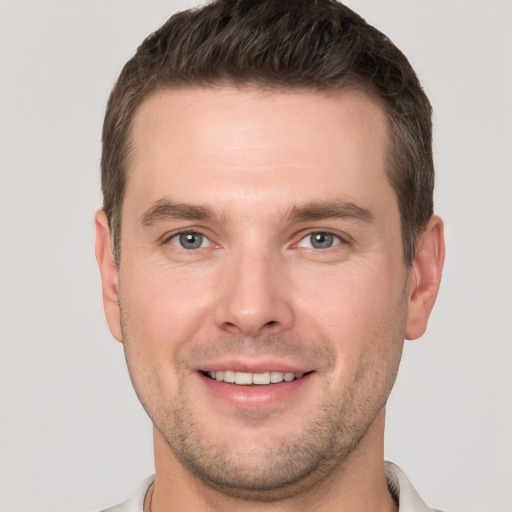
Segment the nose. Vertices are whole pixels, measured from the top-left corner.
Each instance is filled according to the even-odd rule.
[[[226,264],[223,272],[222,280],[219,284],[220,296],[215,314],[215,320],[218,327],[226,332],[253,337],[264,334],[276,333],[290,329],[294,321],[294,317],[291,299],[291,290],[288,282],[286,269],[278,256],[273,257],[269,254],[253,253],[235,256]]]

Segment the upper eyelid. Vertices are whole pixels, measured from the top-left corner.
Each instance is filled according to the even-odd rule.
[[[293,236],[290,245],[293,246],[298,244],[305,238],[315,233],[325,233],[333,235],[343,243],[350,243],[352,239],[346,234],[333,229],[309,228],[301,231]],[[189,233],[198,234],[208,239],[210,243],[215,244],[211,235],[207,234],[205,229],[191,227],[191,228],[186,227],[169,232],[160,237],[160,241],[163,243],[168,243],[173,238],[180,235]]]
[[[343,245],[347,243],[342,237],[334,233],[327,231],[311,231],[297,241],[294,245],[296,247],[300,247],[302,243],[307,243],[307,239],[312,237],[312,235],[322,233],[320,234],[332,235],[334,244],[329,247],[320,249],[323,251],[327,251],[327,250],[336,248],[339,245]],[[319,248],[312,247],[316,250]],[[311,239],[310,243],[312,244],[313,242]],[[303,248],[309,249],[309,247],[305,247]]]
[[[161,236],[160,239],[164,243],[177,236],[185,234],[197,234],[202,236],[206,238],[211,241],[212,237],[207,234],[203,230],[195,228],[183,228],[168,232]]]
[[[198,230],[182,229],[171,233],[161,238],[161,245],[166,246],[173,246],[173,251],[183,252],[184,250],[184,254],[191,254],[206,250],[213,248],[219,248],[218,244],[212,241],[211,237]],[[185,234],[193,234],[201,236],[208,241],[206,247],[189,248],[181,247],[178,241],[172,243],[171,240]]]
[[[346,243],[350,243],[352,239],[347,234],[338,232],[337,230],[329,229],[320,229],[310,229],[304,230],[298,233],[293,239],[292,245],[295,245],[302,241],[305,238],[313,234],[318,233],[324,233],[332,235],[338,238],[341,242]]]

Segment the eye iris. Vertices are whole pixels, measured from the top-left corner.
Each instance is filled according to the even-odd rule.
[[[186,249],[196,249],[201,247],[203,240],[203,236],[198,233],[184,233],[179,236],[179,241],[181,246]]]
[[[311,237],[311,243],[314,248],[321,249],[329,248],[333,245],[334,239],[332,234],[323,232],[318,232],[310,235]]]

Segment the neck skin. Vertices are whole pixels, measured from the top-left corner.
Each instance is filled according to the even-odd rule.
[[[233,510],[240,512],[323,512],[331,511],[346,512],[366,511],[397,512],[398,507],[388,490],[384,466],[383,449],[384,419],[386,412],[382,409],[361,441],[348,458],[343,461],[322,478],[312,484],[306,490],[302,489],[293,496],[277,501],[268,502],[240,500],[212,488],[188,473],[174,457],[158,431],[154,428],[155,468],[155,482],[152,491],[151,512],[174,512]]]

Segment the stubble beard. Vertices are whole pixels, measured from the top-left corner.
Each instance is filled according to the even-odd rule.
[[[188,400],[178,393],[173,410],[166,417],[171,421],[154,423],[174,456],[187,470],[201,481],[231,497],[248,500],[269,502],[286,498],[306,490],[325,477],[335,467],[339,467],[354,450],[370,425],[358,425],[351,422],[352,414],[348,409],[353,400],[348,396],[342,400],[342,409],[337,409],[338,400],[331,402],[326,399],[313,419],[301,425],[301,431],[273,439],[262,434],[261,442],[256,446],[237,445],[235,440],[213,444],[197,423],[193,412],[188,405]],[[221,420],[218,428],[222,429]]]
[[[332,390],[325,394],[311,419],[301,423],[301,429],[280,438],[265,437],[257,446],[239,446],[235,440],[217,441],[209,438],[192,407],[182,380],[171,399],[158,393],[158,381],[150,369],[137,364],[137,341],[127,336],[126,323],[123,319],[124,345],[130,376],[138,397],[172,454],[185,469],[206,485],[234,498],[266,502],[281,500],[305,491],[324,479],[335,469],[342,470],[379,413],[384,407],[395,380],[401,355],[405,317],[405,304],[400,304],[398,317],[392,326],[381,326],[388,335],[382,341],[382,329],[375,336],[377,349],[359,367],[352,380],[335,389],[331,385],[332,374],[326,378],[321,389]],[[334,356],[325,344],[322,358],[329,359],[331,367],[335,365]],[[296,340],[280,341],[280,348],[296,344]],[[261,346],[277,345],[277,341],[268,339]],[[222,429],[222,418],[219,418],[218,429]]]

